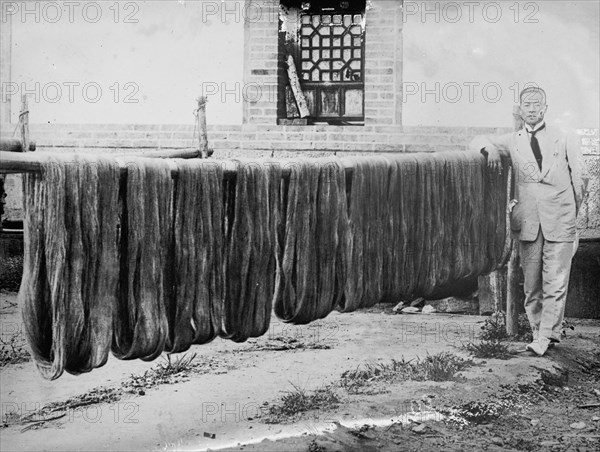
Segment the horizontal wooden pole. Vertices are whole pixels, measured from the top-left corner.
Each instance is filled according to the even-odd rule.
[[[0,151],[0,173],[13,173],[36,172],[40,172],[44,161],[52,157],[52,154],[42,152],[35,154],[19,153]],[[123,174],[126,170],[125,166],[127,158],[141,157],[146,158],[162,158],[166,159],[181,158],[197,158],[200,153],[197,149],[189,150],[161,151],[154,151],[119,154],[105,154],[115,158],[121,165]]]
[[[10,173],[15,172],[33,172],[40,171],[43,158],[42,154],[16,153],[14,152],[0,151],[0,172]]]
[[[0,173],[16,173],[37,172],[41,171],[44,161],[52,157],[52,153],[41,152],[36,154],[3,152],[0,151]],[[120,165],[122,176],[126,173],[127,158],[143,157],[162,158],[168,159],[171,169],[172,175],[177,177],[178,171],[176,163],[169,159],[180,158],[193,158],[198,156],[199,151],[197,149],[188,151],[170,151],[159,153],[152,152],[142,153],[118,154],[119,155],[107,154],[105,155],[114,157]],[[240,158],[241,159],[212,159],[206,160],[221,166],[226,177],[231,177],[237,174],[237,161],[248,164],[256,162],[256,160]],[[295,159],[281,159],[282,165],[282,177],[289,177],[291,171],[290,167],[293,163]],[[340,160],[346,171],[347,175],[351,174],[353,170],[353,163],[349,161]],[[370,157],[366,156],[363,158],[367,159]]]
[[[35,172],[41,171],[43,162],[56,154],[47,152],[29,153],[20,153],[0,152],[0,173],[12,173]],[[108,157],[115,158],[121,167],[121,176],[125,175],[127,171],[128,158],[165,158],[169,163],[173,177],[177,177],[179,170],[176,163],[173,159],[178,158],[197,158],[200,151],[196,149],[181,151],[157,151],[122,154],[102,154]],[[220,166],[226,178],[236,177],[238,164],[246,165],[259,164],[260,160],[248,158],[238,158],[234,159],[210,159],[204,160]],[[277,164],[281,165],[282,177],[286,178],[290,176],[292,166],[297,159],[291,158],[287,159],[265,159],[264,163],[270,165]],[[363,155],[346,159],[337,157],[344,168],[347,176],[351,178],[357,159],[371,160],[373,156]],[[430,152],[423,155],[432,156]],[[478,152],[477,157],[483,158]]]
[[[131,157],[159,158],[182,158],[186,159],[191,158],[198,158],[200,154],[199,149],[179,149],[175,150],[162,150],[140,151],[119,153],[111,154],[106,154],[115,156],[116,158]]]
[[[14,138],[2,138],[0,141],[0,152],[16,152],[20,153],[23,152],[23,145],[20,139]],[[34,140],[29,143],[29,152],[32,152],[36,150],[36,144]]]

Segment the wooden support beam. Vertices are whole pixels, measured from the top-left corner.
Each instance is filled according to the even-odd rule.
[[[0,173],[0,233],[4,232],[3,231],[2,216],[4,215],[4,211],[5,199],[6,196],[4,188],[4,180],[5,180],[4,176]]]
[[[23,144],[21,139],[15,138],[2,138],[0,141],[0,151],[9,152],[23,152]],[[32,152],[36,150],[36,145],[35,141],[29,141],[29,152]]]
[[[23,173],[26,172],[40,172],[45,161],[53,157],[55,154],[44,152],[40,152],[35,154],[0,152],[0,173],[15,172]],[[256,164],[256,160],[252,159],[243,159],[229,160],[211,159],[210,162],[220,166],[223,170],[226,177],[231,177],[237,174],[237,162],[252,164]],[[122,175],[126,172],[127,159],[135,157],[158,157],[157,155],[139,154],[118,155],[104,154],[108,157],[114,157],[120,163]],[[177,157],[182,158],[192,158],[197,156],[197,149],[186,153],[180,152],[170,154],[166,152],[162,153],[161,158],[173,159]],[[294,160],[292,159],[280,159],[282,170],[282,177],[289,177]],[[347,176],[352,174],[353,170],[353,163],[349,161],[340,160],[346,171]],[[172,162],[172,175],[176,176],[178,172],[175,162]],[[364,159],[367,160],[371,157],[365,156]]]
[[[0,152],[0,173],[16,173],[41,172],[43,163],[53,157],[53,154],[44,152],[33,154],[14,153],[4,152]],[[165,151],[150,155],[150,153],[142,153],[120,154],[116,156],[110,154],[106,154],[107,157],[115,157],[120,164],[122,175],[126,172],[127,158],[163,158],[167,159],[180,158],[194,158],[198,157],[198,149],[183,151]],[[225,165],[225,171],[229,170],[235,172],[234,163],[230,161],[231,165]],[[171,174],[176,175],[178,171],[173,163],[174,167]],[[225,160],[219,161],[215,160],[214,162],[224,162],[216,164],[225,164]]]
[[[0,173],[14,173],[41,172],[44,161],[51,158],[53,154],[45,152],[31,154],[0,152]],[[237,174],[237,162],[244,164],[256,164],[256,159],[237,159],[233,160],[217,159],[211,159],[210,162],[222,167],[225,178],[235,177]],[[104,154],[109,157],[115,157],[121,166],[121,175],[125,174],[127,162],[129,157],[150,157],[149,155],[134,154],[118,155]],[[281,159],[280,161],[282,172],[282,177],[286,178],[290,176],[294,159]],[[169,159],[176,158],[192,158],[197,156],[197,150],[192,151],[187,151],[187,154],[180,152],[168,156],[166,152],[160,157]],[[354,163],[351,161],[340,160],[340,163],[344,166],[347,177],[351,177],[353,172]],[[172,165],[172,174],[175,178],[179,172],[175,162],[169,161]],[[364,160],[369,160],[370,156],[364,156]],[[152,155],[151,157],[158,157],[157,155]],[[352,159],[356,160],[357,156]]]
[[[511,252],[507,270],[507,285],[506,316],[506,331],[508,335],[514,335],[518,334],[518,304],[522,299],[522,291],[520,287],[520,264],[518,239],[512,239]],[[513,127],[516,132],[523,127],[523,121],[520,112],[520,107],[516,104],[513,108]],[[514,186],[517,175],[513,175],[512,180],[511,195],[509,201],[514,196]]]
[[[507,265],[512,252],[513,239],[511,238],[510,215],[506,209],[505,220],[505,239],[500,266],[494,271],[478,278],[479,309],[480,315],[487,315],[499,311],[504,311],[506,308],[507,292]],[[511,199],[512,193],[512,168],[509,163],[507,168],[508,174],[506,188],[506,193],[507,199]]]
[[[479,315],[489,315],[495,312],[504,310],[504,305],[506,301],[507,275],[506,267],[504,267],[482,276],[478,276],[478,289],[479,311]]]
[[[153,150],[139,151],[120,153],[113,155],[118,158],[131,157],[158,158],[181,158],[185,159],[198,158],[200,155],[200,151],[197,149],[167,150],[162,150]]]
[[[508,257],[507,267],[495,271],[487,275],[478,277],[480,309],[480,314],[486,314],[493,310],[499,311],[506,307],[506,330],[508,335],[518,335],[518,323],[519,305],[523,300],[523,294],[520,284],[521,272],[518,245],[518,240],[511,238],[510,221],[510,215],[507,210],[506,223],[507,227],[505,248],[504,255]],[[519,105],[514,105],[512,113],[514,130],[518,132],[523,126]],[[511,200],[514,195],[514,176],[510,168],[509,173],[507,191],[507,200]]]
[[[197,123],[197,127],[199,135],[199,158],[207,158],[209,154],[207,131],[206,112],[206,104],[207,100],[205,96],[200,96],[197,100],[198,106],[196,112]]]
[[[21,133],[22,152],[28,152],[29,148],[29,114],[27,94],[22,94],[22,104],[21,111],[19,115],[19,121]]]
[[[508,265],[507,276],[507,292],[506,315],[506,333],[512,336],[518,334],[518,302],[521,298],[521,290],[519,278],[519,268],[520,262],[519,257],[517,240],[513,240],[512,251]]]

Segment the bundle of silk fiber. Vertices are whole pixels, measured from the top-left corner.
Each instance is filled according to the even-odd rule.
[[[390,210],[391,232],[391,262],[388,269],[387,299],[394,301],[403,298],[407,299],[410,294],[414,293],[417,286],[418,267],[414,265],[415,256],[424,239],[418,235],[423,233],[423,229],[416,226],[417,202],[421,195],[417,181],[418,156],[414,154],[398,155],[392,159],[392,170],[390,174],[390,188],[388,197]]]
[[[166,351],[173,352],[181,352],[186,350],[193,344],[207,343],[216,337],[220,331],[223,314],[224,281],[223,272],[223,172],[220,164],[204,160],[175,160],[179,170],[175,191],[174,252],[175,284],[173,302],[167,312],[169,320],[170,344]]]
[[[297,160],[285,166],[290,169],[290,176],[282,185],[282,224],[278,236],[277,270],[274,309],[277,316],[287,322],[303,324],[325,317],[333,310],[340,301],[345,287],[347,258],[346,248],[348,227],[345,176],[345,171],[339,159]]]
[[[442,192],[449,188],[443,186],[442,181],[445,159],[436,155],[424,154],[419,156],[417,171],[417,185],[418,189],[417,200],[418,209],[416,229],[422,233],[417,244],[418,249],[417,253],[419,257],[416,262],[418,270],[416,291],[421,294],[429,294],[437,285],[442,265],[441,245],[445,232],[445,225],[442,220],[441,214],[443,207]]]
[[[387,301],[394,301],[399,299],[406,293],[410,292],[414,283],[415,276],[409,263],[407,256],[411,254],[409,247],[412,242],[408,241],[413,210],[412,204],[416,193],[416,183],[414,179],[416,172],[416,161],[409,155],[391,156],[387,158],[389,167],[387,184],[388,190],[384,200],[387,211],[387,219],[382,226],[387,229],[386,234],[388,245],[384,246],[383,265],[383,299]]]
[[[507,218],[506,207],[508,199],[508,194],[507,187],[511,187],[507,180],[510,176],[510,163],[507,158],[502,160],[502,168],[498,170],[490,170],[486,168],[484,172],[485,186],[485,197],[484,206],[486,213],[487,232],[486,236],[488,262],[485,269],[485,272],[493,271],[505,264],[505,255],[504,251],[507,239],[511,237],[507,232]]]
[[[281,173],[282,167],[277,161],[261,160],[236,160],[236,177],[226,180],[224,197],[225,201],[225,287],[223,328],[219,335],[240,343],[250,337],[259,337],[267,331],[270,323],[276,268],[276,230],[279,220]]]
[[[134,158],[127,162],[127,180],[124,188],[120,269],[120,286],[117,310],[114,319],[112,351],[118,359],[140,359],[150,361],[159,356],[168,344],[169,336],[167,313],[173,300],[171,277],[173,271],[171,249],[172,251],[173,185],[169,163],[162,159],[152,159]]]
[[[110,348],[111,328],[117,297],[117,251],[119,211],[118,205],[119,169],[115,161],[78,155],[62,155],[45,160],[40,174],[26,174],[24,178],[25,236],[24,271],[19,297],[26,333],[34,360],[43,377],[47,379],[56,379],[65,371],[76,374],[89,371],[106,363]]]
[[[454,202],[446,204],[447,212],[447,219],[453,216],[457,226],[453,229],[454,237],[448,237],[456,244],[458,263],[455,267],[456,271],[452,280],[458,281],[462,278],[477,276],[484,273],[486,266],[486,224],[489,219],[485,216],[484,205],[485,201],[484,180],[485,163],[483,157],[477,154],[460,152],[452,155],[456,159],[456,164],[458,172],[457,180],[449,181],[454,197]],[[455,265],[455,259],[448,264]]]
[[[432,294],[440,287],[491,271],[503,264],[505,241],[506,174],[489,172],[481,155],[462,152],[444,152],[432,154],[413,154],[382,157],[356,157],[347,159],[354,172],[349,190],[349,213],[348,266],[345,293],[339,305],[341,311],[350,311],[386,300],[409,299]]]
[[[353,172],[349,195],[348,216],[349,220],[348,241],[348,262],[346,283],[344,296],[337,307],[343,312],[348,312],[360,308],[372,306],[383,299],[385,284],[383,266],[387,248],[389,244],[390,229],[388,225],[390,207],[388,201],[389,170],[390,166],[389,161],[383,157],[354,157],[345,159],[346,163],[353,166]]]

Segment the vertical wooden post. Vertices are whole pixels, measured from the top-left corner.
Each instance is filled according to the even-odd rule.
[[[518,239],[513,239],[511,247],[512,249],[508,264],[507,277],[507,287],[506,330],[508,335],[516,335],[518,332],[518,303],[522,298],[521,290],[519,282],[520,277],[520,273],[519,269],[520,265]],[[513,108],[513,126],[515,131],[520,130],[524,124],[520,112],[520,107],[516,104]],[[512,180],[513,187],[511,192],[514,196],[514,186],[519,175],[514,173]]]
[[[18,129],[20,130],[20,142],[21,148],[19,151],[19,139],[2,140],[2,150],[6,149],[13,152],[27,152],[30,150],[29,129],[29,115],[27,95],[23,94],[21,97],[22,106],[19,115]],[[2,217],[4,214],[5,199],[7,195],[4,188],[5,186],[5,176],[0,173],[0,232],[3,232],[2,221]],[[16,175],[15,177],[20,177],[22,176]],[[36,146],[34,142],[32,146]]]
[[[6,197],[4,189],[4,175],[0,173],[0,232],[1,234],[3,230],[2,221],[2,217],[4,214],[5,197]],[[2,252],[1,247],[0,249],[0,253],[1,257],[3,257]]]
[[[506,266],[495,270],[488,274],[478,277],[478,289],[479,311],[479,315],[489,315],[494,312],[504,310],[504,306],[506,299]]]
[[[27,95],[23,94],[21,98],[22,104],[21,111],[19,115],[19,122],[21,134],[22,152],[28,152],[30,143],[29,138],[29,117],[28,102]]]
[[[201,96],[197,99],[198,105],[196,112],[197,122],[197,126],[199,134],[199,146],[200,158],[208,158],[208,141],[207,134],[206,111],[206,97]]]
[[[521,298],[520,293],[521,289],[519,283],[519,268],[520,262],[518,250],[518,241],[513,239],[511,256],[508,264],[507,277],[507,297],[506,330],[508,335],[516,335],[518,332],[518,302]]]
[[[522,296],[519,284],[520,278],[518,248],[511,236],[510,219],[510,214],[507,209],[506,216],[506,239],[502,257],[503,267],[478,278],[479,296],[479,307],[480,315],[486,315],[494,311],[506,310],[506,329],[509,334],[516,334],[518,326],[518,304],[521,300]],[[512,166],[508,166],[507,198],[510,202],[514,195],[514,180]],[[515,105],[513,109],[513,126],[515,131],[520,130],[523,125],[519,106]]]

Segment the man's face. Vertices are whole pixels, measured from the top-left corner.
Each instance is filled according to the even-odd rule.
[[[544,97],[541,92],[532,92],[524,94],[520,106],[522,119],[529,125],[534,126],[541,122],[544,118],[545,113],[547,109],[547,106],[545,102]]]

